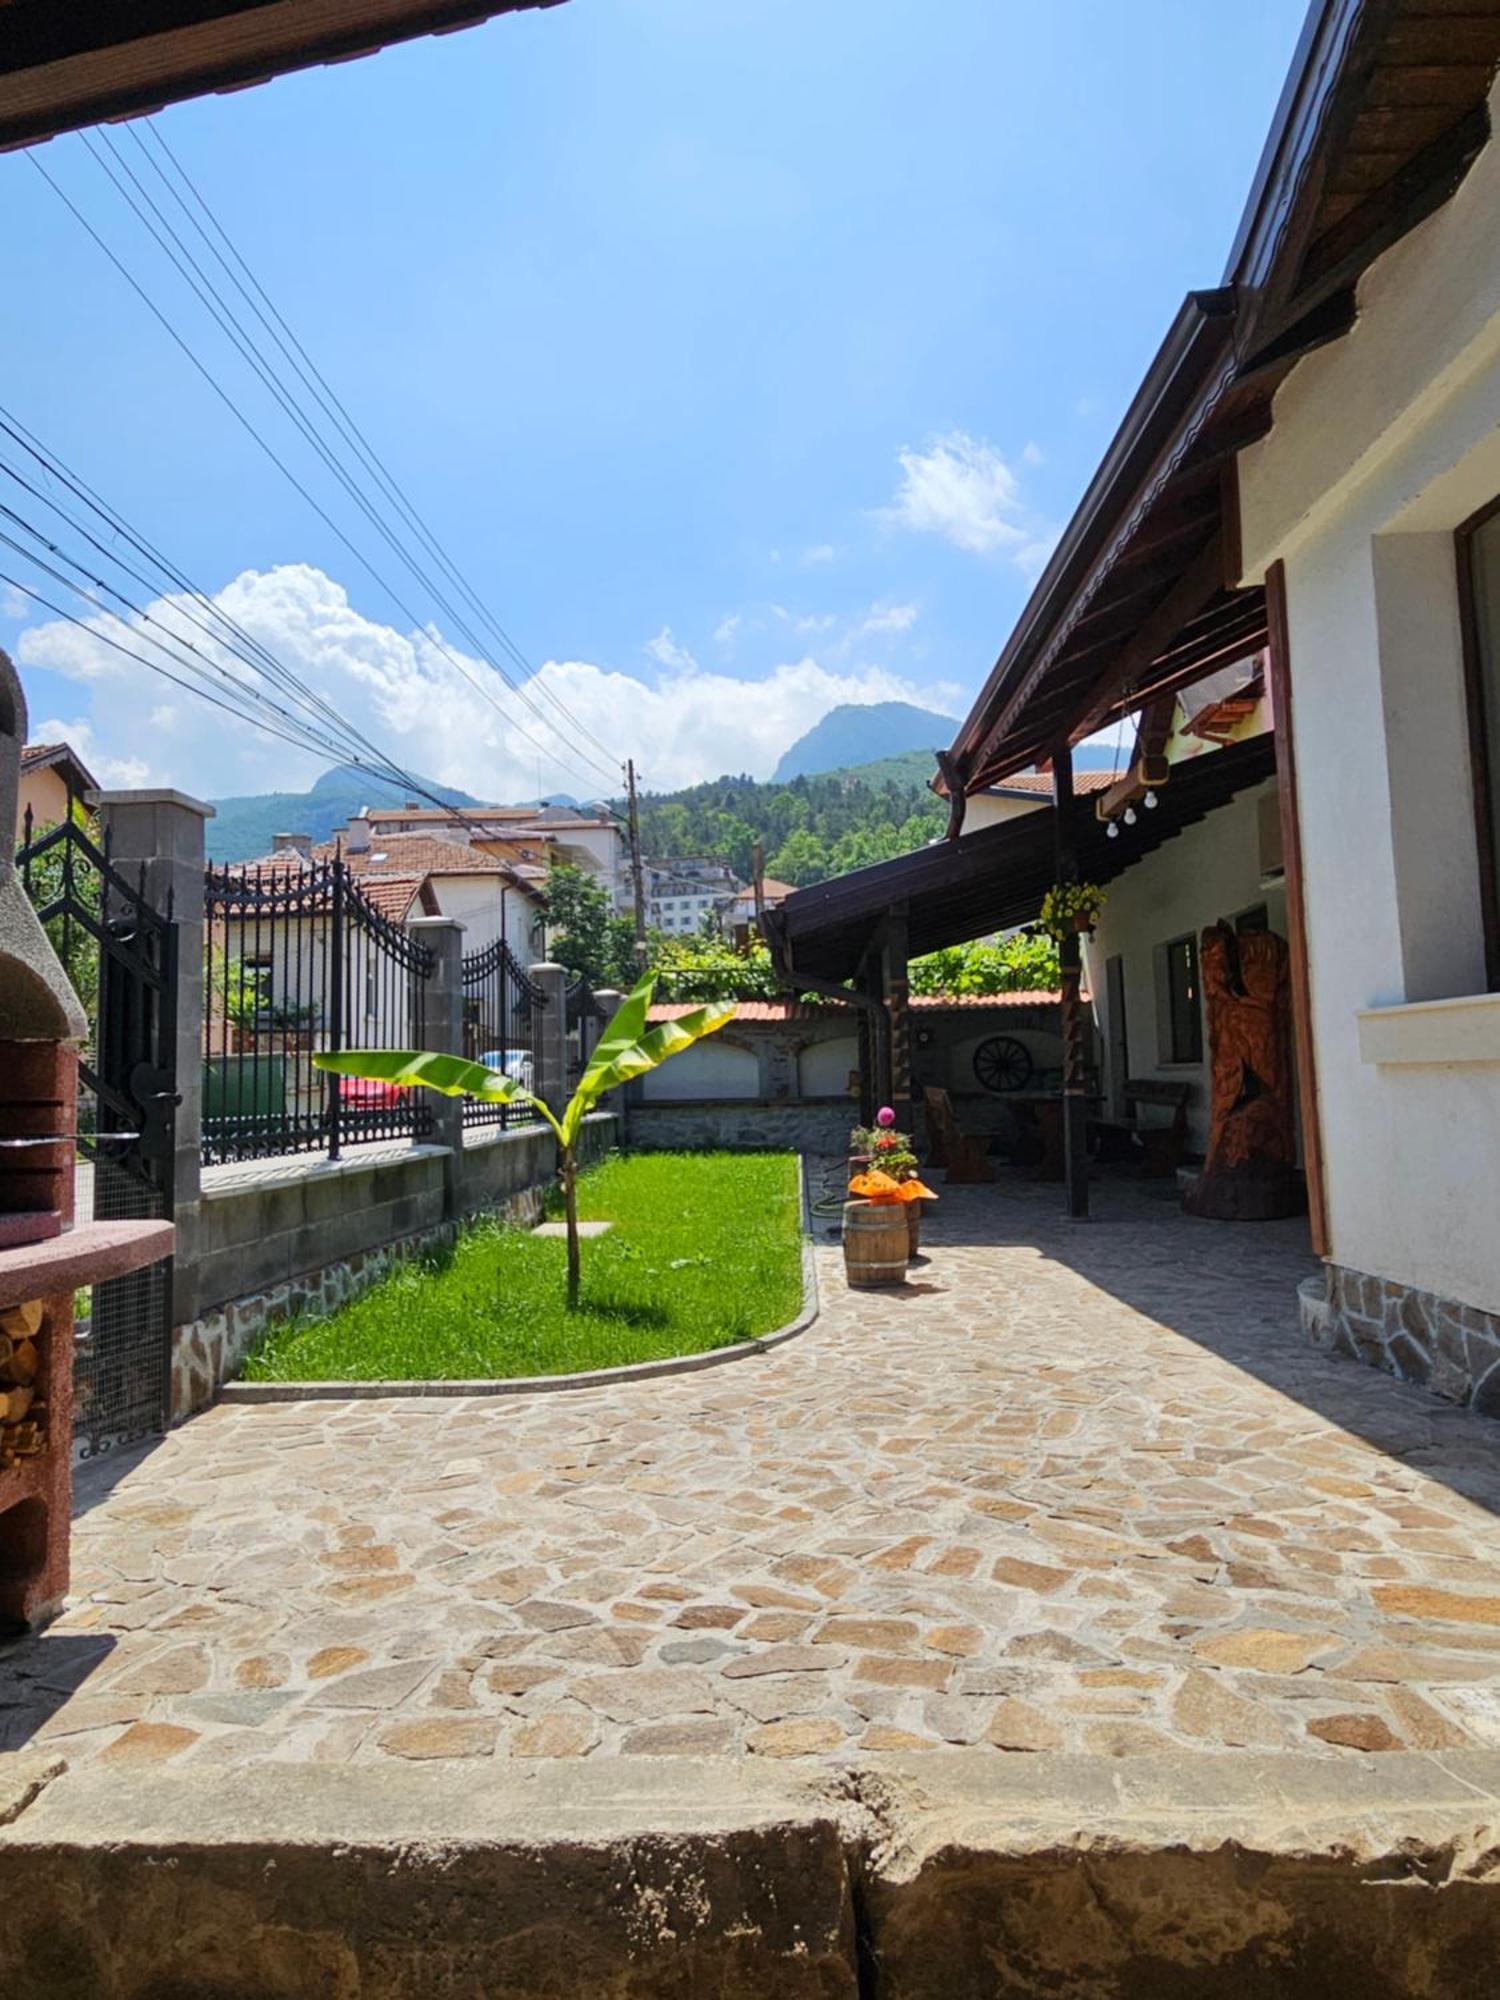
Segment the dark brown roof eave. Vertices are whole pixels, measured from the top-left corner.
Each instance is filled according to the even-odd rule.
[[[1188,294],[1099,466],[949,752],[967,783],[992,710],[1020,680],[1046,634],[1056,625],[1083,587],[1114,521],[1148,476],[1163,447],[1213,371],[1229,351],[1234,323],[1234,292],[1229,288]]]
[[[1107,702],[1164,688],[1167,662],[1185,674],[1223,662],[1235,642],[1252,652],[1264,639],[1263,607],[1255,590],[1241,590],[1233,487],[1223,481],[1237,454],[1271,427],[1274,391],[1304,354],[1347,333],[1355,320],[1357,282],[1372,261],[1451,196],[1489,138],[1488,96],[1500,57],[1500,0],[1464,0],[1461,16],[1418,0],[1313,0],[1218,293],[1194,296],[1230,301],[1222,348],[1194,348],[1190,301],[1179,317],[977,701],[940,763],[934,790],[968,792],[1097,727]],[[1156,472],[1144,487],[1121,476],[1119,467],[1155,448]],[[1151,621],[1181,611],[1175,636]],[[1216,573],[1208,563],[1215,538],[1223,551]],[[1168,401],[1174,387],[1182,397],[1175,417]]]
[[[912,957],[1035,919],[1056,871],[1054,815],[1040,810],[802,890],[762,920],[778,973],[795,990],[814,981],[852,978],[888,909],[905,904]],[[1275,739],[1267,733],[1175,763],[1154,810],[1140,814],[1128,837],[1109,838],[1106,825],[1092,813],[1080,813],[1074,823],[1078,863],[1083,878],[1107,884],[1151,852],[1237,795],[1275,774]]]
[[[63,5],[57,0],[11,0],[0,8],[0,150],[28,144],[105,120],[146,113],[186,98],[243,87],[300,68],[348,59],[417,36],[450,32],[517,9],[559,4],[559,0],[130,0],[130,5]]]

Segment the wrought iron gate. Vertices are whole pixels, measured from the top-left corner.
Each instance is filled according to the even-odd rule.
[[[134,884],[114,864],[80,807],[67,819],[38,833],[27,816],[16,868],[87,1011],[91,1034],[79,1057],[77,1219],[167,1219],[172,1213],[176,1086],[177,927],[170,909],[156,910],[145,893],[144,866]],[[172,1265],[167,1261],[93,1287],[90,1300],[78,1300],[74,1452],[85,1459],[167,1427],[170,1411]]]

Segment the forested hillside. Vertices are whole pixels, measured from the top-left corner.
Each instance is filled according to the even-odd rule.
[[[931,759],[918,755],[855,771],[797,778],[785,784],[759,782],[746,777],[725,777],[669,794],[642,797],[640,807],[643,852],[653,860],[697,856],[722,856],[744,880],[750,876],[752,843],[758,838],[764,842],[766,874],[798,887],[899,855],[941,834],[946,824],[946,808],[927,788]]]

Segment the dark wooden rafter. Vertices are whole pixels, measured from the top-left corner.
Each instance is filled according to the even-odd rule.
[[[1092,728],[1120,713],[1118,653],[1139,664],[1138,634],[1149,623],[1158,631],[1153,592],[1163,600],[1219,524],[1223,559],[1219,597],[1132,679],[1141,694],[1180,683],[1180,670],[1224,662],[1234,644],[1253,652],[1265,638],[1262,593],[1233,591],[1241,580],[1234,456],[1270,429],[1275,391],[1302,356],[1347,334],[1355,319],[1357,282],[1374,258],[1453,194],[1489,134],[1487,96],[1500,55],[1500,0],[1320,0],[1310,12],[1220,290],[1190,296],[1143,383],[1119,432],[949,753],[969,789],[995,781],[1047,752],[1070,713]]]
[[[520,8],[558,4],[558,0],[129,0],[129,4],[60,4],[60,0],[8,0],[0,6],[0,151],[104,121],[141,114],[204,92],[237,89],[304,67],[349,59],[416,36],[450,32]]]
[[[890,907],[903,902],[908,910],[908,948],[913,958],[960,941],[1033,920],[1056,871],[1052,812],[1042,809],[801,890],[767,913],[767,932],[779,970],[793,988],[834,991],[817,983],[850,979],[866,964]],[[1111,840],[1091,812],[1080,813],[1074,830],[1078,866],[1081,877],[1104,884],[1248,787],[1261,783],[1275,771],[1275,751],[1271,737],[1262,735],[1177,765],[1154,813],[1144,814],[1127,840]]]

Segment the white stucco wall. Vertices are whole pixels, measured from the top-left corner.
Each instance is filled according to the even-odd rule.
[[[859,1044],[857,1034],[812,1043],[801,1050],[798,1057],[798,1087],[802,1097],[847,1097],[850,1073],[859,1068]]]
[[[639,1079],[640,1096],[647,1102],[680,1102],[689,1100],[756,1099],[761,1095],[760,1066],[756,1053],[726,1041],[722,1033],[689,1048]]]
[[[981,791],[970,795],[965,809],[964,832],[970,833],[1015,819],[1050,805],[1049,799],[1007,796]]]
[[[1275,789],[1275,780],[1267,780],[1166,843],[1111,884],[1093,941],[1085,941],[1085,978],[1093,999],[1102,1062],[1111,1046],[1110,996],[1106,965],[1118,953],[1123,962],[1129,1077],[1188,1082],[1190,1144],[1201,1152],[1207,1137],[1206,1063],[1173,1063],[1166,1033],[1159,947],[1264,903],[1271,928],[1285,936],[1285,898],[1280,883],[1262,883],[1258,800]],[[1148,1119],[1165,1118],[1165,1113],[1146,1112]]]
[[[1270,436],[1239,459],[1244,577],[1257,581],[1276,557],[1284,561],[1309,934],[1309,963],[1332,1257],[1336,1262],[1494,1312],[1500,1297],[1500,998],[1479,1002],[1458,1062],[1451,1037],[1413,1015],[1401,1064],[1373,1060],[1392,1037],[1360,1036],[1359,1013],[1480,992],[1485,983],[1452,530],[1500,491],[1500,152],[1492,142],[1454,198],[1376,264],[1361,287],[1358,323],[1346,338],[1304,360],[1278,394]]]
[[[957,1031],[950,1025],[940,1032],[954,1038],[930,1047],[918,1047],[913,1054],[913,1072],[920,1083],[946,1088],[953,1097],[987,1095],[974,1074],[974,1054],[982,1042],[997,1036],[1010,1037],[1024,1046],[1031,1058],[1034,1072],[1061,1070],[1062,1048],[1060,1034],[1012,1023],[999,1011],[984,1018],[983,1026],[970,1031]],[[1035,1074],[1027,1088],[1040,1087]],[[996,1103],[1004,1102],[1004,1093],[994,1094]]]
[[[532,928],[539,908],[535,901],[513,885],[502,885],[500,878],[476,873],[433,878],[440,914],[456,918],[464,924],[463,951],[469,955],[481,950],[502,934],[502,907],[504,936],[518,962],[524,967],[542,957],[542,942],[539,935],[533,943]]]

